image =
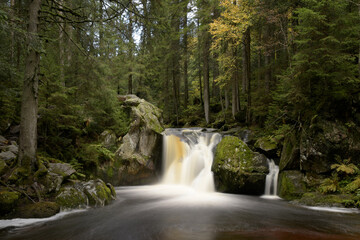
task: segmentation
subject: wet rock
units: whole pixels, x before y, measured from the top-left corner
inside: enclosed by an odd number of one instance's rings
[[[17,215],[18,217],[25,218],[45,218],[50,217],[60,212],[60,207],[57,203],[53,202],[35,202],[37,203],[28,204],[21,206],[16,209]]]
[[[103,206],[110,203],[111,200],[115,199],[115,197],[117,197],[112,195],[112,191],[102,180],[98,179],[94,180],[91,180],[85,183],[84,184],[84,192],[88,198],[89,202],[89,205],[94,206]]]
[[[19,200],[21,195],[19,192],[15,192],[6,190],[1,190],[0,193],[0,213],[1,215],[5,214],[4,215],[11,212],[17,204]]]
[[[269,137],[271,136],[265,136],[267,137],[262,137],[256,140],[254,146],[257,150],[258,151],[265,154],[268,158],[277,158],[279,154],[278,147],[283,137],[281,136]]]
[[[295,199],[301,197],[306,191],[306,187],[304,179],[304,174],[299,171],[293,170],[289,170],[291,171],[284,171],[280,173],[279,178],[279,196],[284,199],[289,200]]]
[[[218,190],[226,192],[234,193],[253,194],[258,195],[263,194],[265,185],[265,179],[268,172],[268,166],[266,157],[264,155],[254,152],[243,142],[239,138],[232,136],[225,136],[217,146],[212,170],[213,170],[215,176],[216,186]]]
[[[85,193],[81,190],[72,185],[71,186],[67,186],[62,188],[59,193],[56,197],[55,200],[57,204],[62,208],[60,209],[73,209],[86,207],[88,204],[88,199]]]

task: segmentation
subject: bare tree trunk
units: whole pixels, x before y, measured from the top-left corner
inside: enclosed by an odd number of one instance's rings
[[[271,65],[270,67],[271,61],[271,53],[269,47],[265,47],[265,63],[264,61],[265,67],[265,89],[267,93],[270,93],[271,75]],[[270,31],[269,26],[266,26],[265,30],[265,34],[264,35],[265,41],[268,41],[268,39],[270,36]]]
[[[129,17],[128,32],[128,57],[130,61],[129,63],[128,76],[128,94],[132,94],[133,92],[133,76],[132,72],[133,70],[132,66],[133,56],[133,27],[132,14],[133,13],[129,12],[128,17]]]
[[[246,83],[245,88],[246,88],[247,100],[246,122],[250,124],[251,118],[251,87],[250,83],[251,79],[251,74],[250,55],[250,46],[251,40],[250,29],[248,28],[245,33],[244,37],[243,56],[243,82],[245,82]]]
[[[224,95],[225,99],[225,110],[229,109],[229,101],[228,90],[228,86],[225,86],[224,90],[225,94],[224,93],[225,97]]]
[[[65,32],[65,25],[63,15],[63,8],[64,2],[65,1],[61,0],[59,2],[59,11],[58,13],[60,17],[59,18],[60,23],[59,24],[59,58],[60,76],[60,80],[61,84],[65,87],[65,75],[64,71],[65,65],[65,36],[64,38]]]
[[[25,64],[24,84],[23,88],[21,110],[20,135],[19,140],[19,152],[18,161],[19,165],[29,170],[35,167],[36,161],[37,139],[37,126],[38,104],[38,76],[40,57],[40,40],[38,34],[39,14],[41,6],[41,0],[31,0],[29,7],[28,38],[27,45],[29,50],[26,57]],[[35,45],[35,48],[31,47]]]
[[[203,35],[204,40],[203,47],[203,64],[204,84],[204,107],[205,119],[207,124],[209,123],[210,105],[210,94],[209,81],[209,49],[210,39],[210,35],[208,32],[204,32],[204,37]]]
[[[238,81],[239,79],[238,74],[239,76],[238,67],[238,60],[236,59],[235,61],[235,65],[236,65],[233,73],[232,82],[232,115],[235,120],[235,116],[239,111],[239,85]],[[232,54],[233,54],[233,58],[237,58],[237,49],[235,49]]]
[[[187,5],[185,6],[184,21],[183,19],[184,23],[183,26],[185,31],[184,34],[184,75],[184,107],[187,108],[188,102],[188,97],[189,99],[188,92],[188,51],[188,36],[187,23],[188,17],[187,19],[188,9]]]

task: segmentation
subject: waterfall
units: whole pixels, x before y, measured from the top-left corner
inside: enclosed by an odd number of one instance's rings
[[[220,141],[222,136],[218,133],[202,132],[202,129],[166,129],[163,135],[163,160],[164,170],[162,183],[167,184],[175,184],[189,186],[198,191],[209,192],[215,191],[214,178],[211,169],[213,161],[213,150]]]
[[[269,172],[266,177],[265,190],[264,197],[277,197],[277,186],[278,180],[279,166],[277,166],[273,160],[268,160],[269,168]]]

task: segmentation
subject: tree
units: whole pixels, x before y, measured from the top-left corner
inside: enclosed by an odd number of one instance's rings
[[[37,139],[37,128],[38,106],[38,77],[40,57],[41,44],[39,36],[39,17],[41,4],[41,0],[32,0],[28,6],[29,14],[27,49],[28,50],[25,62],[25,72],[22,96],[21,113],[19,148],[19,154],[18,159],[20,166],[21,166],[27,169],[34,168],[36,161]]]

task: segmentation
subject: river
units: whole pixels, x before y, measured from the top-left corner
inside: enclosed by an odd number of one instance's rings
[[[22,220],[0,220],[0,239],[55,240],[75,239],[80,240],[100,239],[115,240],[143,240],[147,239],[172,240],[193,239],[202,240],[245,239],[277,239],[281,240],[290,239],[360,239],[360,212],[330,212],[320,209],[316,210],[294,205],[282,200],[265,199],[254,196],[238,195],[218,193],[199,193],[188,187],[160,185],[152,186],[122,187],[116,188],[118,198],[111,204],[102,208],[90,208],[86,210],[39,221],[31,220],[11,228]]]

